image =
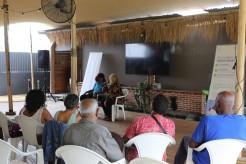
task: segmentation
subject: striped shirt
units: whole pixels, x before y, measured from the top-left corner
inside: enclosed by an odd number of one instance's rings
[[[91,119],[83,118],[77,123],[71,124],[67,130],[66,131],[63,138],[62,145],[75,145],[84,147],[96,152],[109,160],[109,161],[114,162],[123,158],[123,154],[122,154],[118,145],[115,140],[115,139],[112,138],[111,134],[107,129],[107,128],[102,126],[98,124],[93,120]]]

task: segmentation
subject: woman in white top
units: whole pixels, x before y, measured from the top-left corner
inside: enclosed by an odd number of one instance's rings
[[[50,113],[45,107],[45,104],[46,98],[44,94],[41,90],[30,90],[26,96],[25,101],[26,104],[25,105],[21,110],[20,113],[20,115],[24,115],[30,117],[31,117],[36,120],[43,124],[50,120],[53,120],[53,118]]]

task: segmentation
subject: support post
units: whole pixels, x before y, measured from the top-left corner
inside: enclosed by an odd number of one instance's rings
[[[35,83],[34,79],[35,81],[34,76],[34,65],[33,58],[32,54],[33,56],[32,42],[32,36],[31,25],[30,27],[30,57],[31,71],[31,89],[35,89]]]
[[[13,104],[12,95],[11,82],[10,65],[9,54],[9,50],[8,33],[8,26],[9,22],[8,13],[8,5],[7,0],[3,0],[3,4],[4,20],[4,30],[5,46],[6,63],[6,72],[7,88],[8,99],[9,111],[5,113],[7,114],[5,115],[13,115],[17,114],[13,111]]]
[[[244,73],[245,55],[245,30],[246,12],[246,1],[244,0],[240,0],[239,11],[238,33],[238,43],[237,62],[237,71],[236,84],[235,109],[236,114],[243,115],[243,109],[244,105],[243,101],[244,87]]]
[[[71,88],[70,92],[76,94],[77,94],[77,89],[76,85],[77,81],[77,46],[76,29],[76,11],[72,19],[71,24]]]

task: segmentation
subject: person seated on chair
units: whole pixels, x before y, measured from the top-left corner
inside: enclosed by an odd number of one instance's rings
[[[27,94],[25,100],[25,106],[21,109],[20,114],[20,115],[24,115],[30,117],[31,117],[36,120],[43,124],[50,120],[53,120],[53,118],[48,110],[45,108],[45,104],[46,98],[43,92],[44,91],[38,90],[30,90]]]
[[[102,73],[97,73],[99,74],[95,77],[95,81],[96,81],[94,85],[93,89],[86,92],[82,95],[80,97],[80,101],[81,101],[87,98],[93,98],[97,99],[97,95],[99,95],[98,100],[101,101],[103,100],[103,102],[100,103],[103,103],[105,99],[106,97],[105,92],[107,92],[107,87],[105,77],[106,76]]]
[[[119,96],[123,95],[121,86],[120,85],[118,77],[116,74],[111,74],[109,77],[110,82],[110,86],[108,88],[107,96],[105,101],[102,105],[103,111],[104,109],[105,116],[104,120],[111,120],[112,112],[112,108],[111,110],[113,103],[114,105],[117,96]],[[119,101],[119,103],[123,103],[124,102],[123,101],[124,100],[120,100]]]
[[[79,104],[79,97],[75,94],[69,94],[65,97],[64,104],[67,110],[63,111],[57,111],[54,116],[54,118],[55,120],[60,121],[68,125],[72,125],[70,124],[77,122],[81,119],[81,117],[79,113],[77,113],[77,111]]]
[[[107,88],[108,90],[106,83],[105,75],[103,73],[99,73],[96,77],[95,80],[96,82],[93,88],[93,98],[97,99],[98,98],[99,102],[101,99],[105,99],[106,97],[105,92],[107,92]],[[98,95],[99,93],[99,97],[97,97]]]
[[[124,134],[123,139],[125,143],[131,139],[132,138],[143,133],[155,132],[164,133],[157,123],[153,117],[153,116],[157,119],[160,124],[164,129],[166,134],[170,136],[175,137],[175,126],[174,122],[170,119],[164,117],[165,112],[168,108],[168,102],[167,98],[163,95],[159,94],[153,100],[151,110],[151,115],[146,115],[136,118],[129,126],[125,131],[125,136]],[[129,162],[133,159],[138,157],[137,149],[134,147],[131,149],[126,151],[126,158]],[[163,156],[163,161],[167,161],[166,160],[167,157],[165,153]],[[152,141],[147,141],[150,142]]]
[[[63,138],[62,145],[75,145],[84,147],[96,152],[97,153],[108,159],[109,161],[114,162],[123,158],[123,154],[122,154],[118,144],[117,143],[112,137],[111,133],[109,132],[107,128],[96,123],[98,111],[98,104],[96,99],[90,98],[92,99],[84,99],[84,100],[80,102],[80,112],[82,119],[77,123],[75,123],[69,126],[69,127],[66,131]]]
[[[174,164],[180,164],[185,162],[187,155],[188,144],[190,148],[197,148],[202,144],[209,141],[213,140],[226,139],[237,139],[246,141],[246,135],[245,131],[246,127],[246,120],[245,116],[233,114],[234,98],[233,93],[227,91],[223,91],[219,93],[216,98],[214,109],[218,115],[210,116],[205,116],[201,121],[196,128],[195,132],[193,133],[192,137],[186,136],[183,139],[178,149],[174,160]],[[192,155],[194,163],[199,164],[210,164],[210,159],[207,149],[200,152],[194,150]]]

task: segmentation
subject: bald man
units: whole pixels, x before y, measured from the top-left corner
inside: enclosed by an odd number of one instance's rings
[[[183,164],[185,159],[186,160],[188,143],[190,148],[196,148],[200,145],[206,142],[213,140],[223,139],[228,138],[233,139],[246,140],[246,120],[245,116],[237,115],[233,114],[233,110],[232,109],[234,105],[234,95],[231,92],[225,91],[218,93],[216,99],[214,109],[218,115],[214,116],[205,116],[198,125],[195,131],[191,137],[184,137],[176,154],[174,164],[178,164],[182,163]],[[193,150],[193,159],[194,163],[199,164],[210,164],[210,159],[207,150],[199,152]]]
[[[107,128],[100,125],[96,123],[98,110],[98,105],[97,100],[93,99],[84,99],[84,100],[80,102],[80,111],[79,111],[82,118],[78,123],[75,123],[69,126],[64,135],[62,144],[65,145],[75,145],[84,147],[96,152],[106,158],[111,162],[114,162],[123,158],[123,155],[120,150],[119,146],[115,140],[111,135]]]

